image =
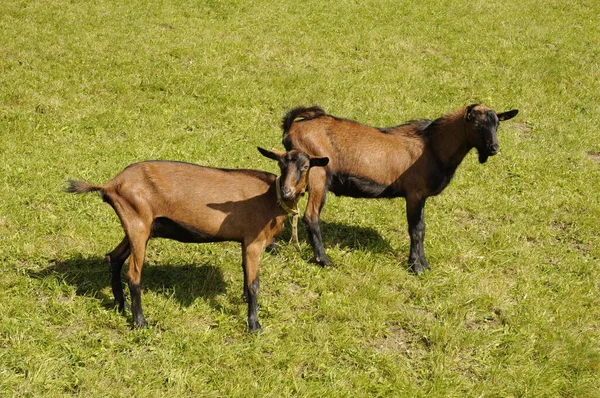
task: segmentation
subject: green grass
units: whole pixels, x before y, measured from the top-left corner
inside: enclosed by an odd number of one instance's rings
[[[600,249],[600,100],[600,3],[593,1],[318,1],[133,1],[10,1],[3,1],[0,21],[0,395],[11,396],[392,396],[554,396],[600,397],[600,295],[598,281]],[[249,167],[275,171],[276,165],[260,156],[254,147],[281,148],[280,118],[292,106],[318,104],[334,114],[382,127],[421,117],[433,118],[473,102],[482,102],[499,111],[519,108],[518,118],[503,124],[499,133],[501,153],[482,166],[470,154],[445,192],[427,203],[425,249],[433,271],[420,278],[407,272],[408,239],[403,200],[359,200],[330,196],[322,218],[325,245],[337,267],[325,270],[306,262],[312,255],[301,226],[302,254],[284,243],[280,255],[263,255],[260,298],[263,333],[252,335],[246,331],[239,246],[234,243],[191,245],[159,240],[150,242],[142,283],[148,330],[132,330],[130,317],[115,312],[103,256],[121,240],[122,232],[116,215],[94,195],[78,197],[60,192],[69,177],[103,183],[130,163],[146,159],[172,159],[225,167]]]

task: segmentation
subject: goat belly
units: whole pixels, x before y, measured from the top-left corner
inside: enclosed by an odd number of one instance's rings
[[[224,241],[224,239],[207,233],[187,224],[170,219],[166,217],[158,217],[153,221],[152,226],[151,237],[156,238],[163,238],[170,239],[186,243],[203,243]]]
[[[338,196],[346,196],[358,198],[390,198],[403,196],[403,193],[397,189],[392,185],[382,184],[363,177],[354,176],[352,175],[336,174],[331,177],[329,190]]]

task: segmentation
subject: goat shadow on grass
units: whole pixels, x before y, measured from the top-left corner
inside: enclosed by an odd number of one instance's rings
[[[366,249],[373,252],[380,253],[393,253],[394,251],[387,240],[382,237],[380,233],[373,228],[345,224],[337,222],[326,222],[321,220],[320,223],[324,244],[326,248],[338,245],[343,248],[352,249]],[[282,242],[291,240],[291,227],[288,221],[284,230],[279,236],[277,240]],[[308,236],[303,222],[299,221],[298,225],[299,241],[303,240],[308,243]]]
[[[226,292],[227,285],[224,280],[221,268],[209,265],[168,265],[155,264],[144,267],[142,278],[142,290],[152,291],[172,297],[182,306],[187,307],[191,306],[197,298],[205,298],[216,310],[222,306],[217,303],[216,297]],[[50,277],[55,277],[74,287],[77,295],[96,298],[101,300],[104,307],[108,309],[114,308],[114,300],[111,289],[107,296],[105,289],[110,286],[110,276],[108,267],[103,257],[86,257],[78,256],[67,260],[54,260],[43,270],[29,273],[31,277],[42,279]],[[124,293],[128,301],[129,294],[125,274],[127,267],[127,262],[123,265],[122,278]]]

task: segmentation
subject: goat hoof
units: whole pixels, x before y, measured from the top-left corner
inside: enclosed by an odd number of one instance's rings
[[[327,257],[321,258],[313,257],[311,260],[311,262],[315,263],[323,267],[329,267],[333,266],[333,263]]]
[[[249,328],[251,333],[254,333],[262,331],[262,328],[259,322],[257,321],[253,322],[249,322]]]
[[[424,273],[430,269],[430,268],[429,264],[425,261],[423,262],[413,262],[411,265],[411,269],[413,273],[417,275],[421,275],[426,274]]]
[[[148,325],[147,321],[143,318],[140,320],[134,320],[134,324],[133,325],[134,329],[144,329],[148,327]]]

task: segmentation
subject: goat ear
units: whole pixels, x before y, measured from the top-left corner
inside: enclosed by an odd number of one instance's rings
[[[313,167],[318,166],[322,167],[326,166],[329,162],[329,158],[327,157],[321,157],[319,158],[314,157],[310,158],[310,167]]]
[[[260,147],[256,147],[262,155],[268,158],[279,161],[283,156],[284,154],[283,152],[275,151],[271,151],[264,149]]]
[[[465,115],[464,117],[466,121],[472,121],[473,119],[473,109],[479,104],[472,104],[467,107],[465,111]]]
[[[501,113],[497,113],[497,116],[500,121],[503,121],[511,119],[517,115],[518,114],[518,110],[516,109],[514,109],[509,111]]]

